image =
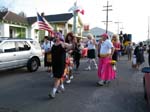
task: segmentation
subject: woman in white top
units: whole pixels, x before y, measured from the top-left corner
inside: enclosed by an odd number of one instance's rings
[[[103,44],[102,42],[100,48],[99,54],[100,52],[99,56],[101,57],[99,57],[98,72],[98,76],[99,80],[97,84],[101,86],[105,84],[105,83],[110,81],[114,79],[115,79],[116,72],[114,71],[116,70],[113,70],[111,63],[110,63],[112,59],[112,56],[114,52],[114,48],[112,43],[111,40],[108,39],[108,35],[105,33],[102,35],[101,36],[103,40]]]
[[[97,65],[95,60],[96,56],[96,48],[97,44],[95,39],[94,39],[92,34],[90,32],[87,36],[88,39],[86,43],[87,43],[88,53],[87,52],[88,63],[88,67],[85,69],[90,70],[91,70],[91,63],[94,62],[95,68],[96,69],[97,69]]]

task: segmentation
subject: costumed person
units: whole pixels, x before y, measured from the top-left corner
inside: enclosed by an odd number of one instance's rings
[[[54,78],[54,85],[52,90],[49,95],[51,98],[55,98],[55,94],[58,89],[61,89],[59,90],[64,91],[65,87],[64,89],[64,85],[63,82],[62,77],[64,73],[66,61],[66,48],[70,49],[73,47],[71,46],[73,45],[69,44],[63,42],[64,40],[63,41],[62,36],[61,34],[57,32],[56,34],[55,32],[55,42],[53,46],[51,51],[52,55],[52,66]]]
[[[92,62],[94,63],[95,67],[96,70],[98,68],[97,65],[95,58],[96,58],[96,49],[97,45],[96,41],[91,33],[90,32],[87,36],[88,40],[85,41],[87,44],[88,51],[87,55],[88,61],[88,68],[87,66],[86,70],[91,70],[91,66]]]
[[[54,43],[52,42],[54,41],[49,41],[48,36],[45,36],[44,38],[44,42],[42,46],[42,49],[44,49],[44,66],[47,67],[47,72],[51,72],[52,61],[51,50],[52,47]]]
[[[118,61],[118,56],[121,45],[119,41],[119,36],[115,34],[112,36],[112,42],[115,49],[114,53],[112,57],[113,60]]]
[[[73,55],[74,63],[76,67],[75,66],[75,70],[79,70],[78,69],[80,65],[81,51],[82,47],[81,49],[81,45],[80,40],[76,40],[73,51]]]
[[[107,83],[114,79],[115,79],[116,75],[116,72],[113,68],[111,64],[112,58],[112,56],[114,52],[114,47],[111,41],[112,40],[107,39],[110,38],[107,36],[109,35],[105,33],[101,35],[101,36],[103,40],[103,42],[101,43],[99,55],[100,57],[99,56],[98,71],[98,75],[99,81],[96,83],[101,86],[102,86]]]

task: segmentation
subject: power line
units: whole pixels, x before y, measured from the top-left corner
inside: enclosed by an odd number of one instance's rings
[[[120,23],[123,23],[119,21],[113,23],[117,24],[118,29],[117,30],[118,35],[120,32]]]

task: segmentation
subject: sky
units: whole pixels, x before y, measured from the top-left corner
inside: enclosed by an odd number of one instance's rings
[[[150,0],[108,0],[110,6],[112,7],[108,8],[113,10],[108,12],[108,20],[113,22],[109,22],[108,30],[114,32],[112,33],[117,33],[122,30],[124,32],[122,33],[132,34],[132,40],[135,42],[139,42],[148,39],[148,17],[150,21],[150,10],[149,3],[150,5]],[[0,7],[4,6],[8,8],[11,11],[18,13],[22,11],[26,13],[27,17],[33,16],[37,16],[36,15],[37,10],[39,13],[44,12],[46,16],[47,15],[64,13],[68,13],[68,11],[73,5],[76,0],[0,0]],[[101,21],[106,21],[106,11],[102,11],[106,9],[107,8],[103,7],[107,5],[107,0],[77,0],[77,4],[85,10],[85,14],[84,15],[80,15],[83,22],[83,23],[91,25],[90,26],[90,28],[97,27],[103,28],[104,29],[106,28],[106,24]],[[119,21],[119,24],[115,23]]]

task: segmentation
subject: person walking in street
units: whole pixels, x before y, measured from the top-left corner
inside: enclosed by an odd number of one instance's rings
[[[62,38],[61,34],[57,32],[56,34],[55,32],[55,42],[53,46],[51,51],[52,55],[52,66],[54,78],[54,86],[50,94],[49,95],[50,97],[55,98],[55,94],[58,89],[61,89],[59,90],[64,91],[65,87],[64,89],[64,86],[62,78],[64,73],[66,61],[66,48],[71,49],[72,47],[72,45],[70,44],[65,43]]]
[[[119,41],[119,36],[115,34],[112,36],[112,42],[115,49],[114,53],[112,57],[113,60],[118,61],[118,57],[120,48],[121,46],[119,45],[121,45]]]
[[[140,69],[140,67],[143,62],[144,64],[145,59],[144,61],[144,50],[143,43],[141,41],[137,47],[136,47],[134,51],[134,55],[136,56],[136,62],[137,66],[136,66],[139,71]]]
[[[97,65],[95,58],[96,58],[96,49],[97,45],[96,41],[91,33],[90,32],[87,36],[88,40],[86,40],[88,51],[87,57],[88,59],[88,68],[87,66],[86,70],[91,70],[91,66],[92,62],[94,63],[95,67],[96,70],[98,68]]]
[[[131,61],[132,57],[133,53],[132,55],[133,49],[133,45],[132,47],[131,42],[129,42],[127,48],[126,46],[126,50],[128,57],[128,61]]]
[[[114,70],[113,69],[113,68],[110,62],[112,61],[112,56],[114,52],[115,49],[111,41],[112,40],[107,39],[109,38],[107,33],[105,33],[101,35],[101,36],[103,40],[103,42],[101,44],[99,53],[101,54],[99,54],[100,58],[99,56],[98,71],[98,75],[99,81],[96,83],[101,86],[102,86],[107,83],[114,79],[115,79],[116,75],[116,71]]]
[[[74,63],[76,67],[75,69],[78,70],[80,64],[81,52],[81,45],[80,40],[77,40],[75,43],[74,50],[73,51],[73,55]]]

